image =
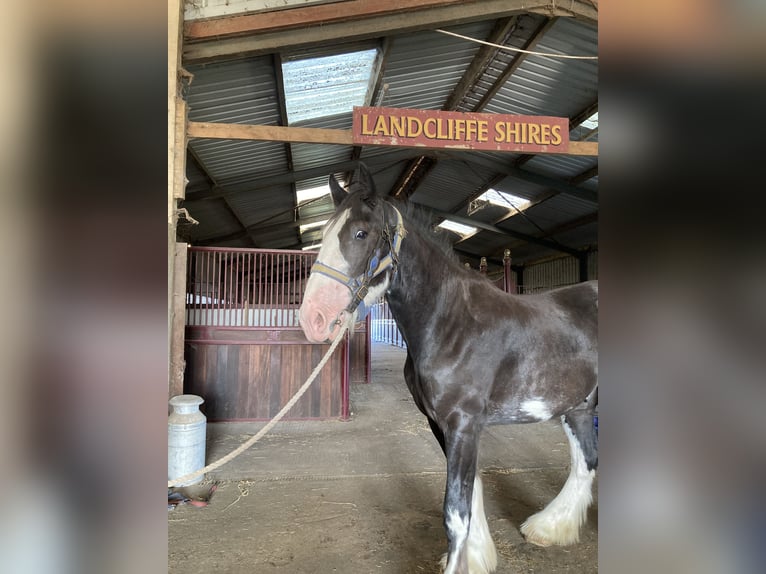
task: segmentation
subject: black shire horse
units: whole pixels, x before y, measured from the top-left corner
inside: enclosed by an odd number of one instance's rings
[[[571,448],[571,470],[563,489],[547,507],[527,519],[520,529],[528,541],[540,545],[576,543],[592,499],[591,488],[597,465],[597,438],[592,420],[597,397],[597,283],[588,282],[535,295],[512,295],[502,292],[478,273],[465,269],[429,236],[431,232],[408,213],[408,209],[377,193],[366,166],[359,164],[347,193],[331,175],[330,186],[337,211],[323,231],[323,244],[307,284],[300,316],[301,327],[312,342],[332,341],[349,315],[363,316],[363,310],[384,295],[408,347],[404,378],[418,407],[426,417],[447,459],[447,478],[443,511],[449,547],[441,563],[448,574],[494,572],[498,561],[484,512],[481,480],[477,468],[478,440],[485,426],[502,423],[530,423],[560,417]]]

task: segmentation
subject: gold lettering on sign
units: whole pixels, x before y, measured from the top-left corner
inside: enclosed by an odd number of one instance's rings
[[[423,128],[421,120],[417,117],[407,116],[407,137],[413,138],[421,135]]]
[[[391,116],[391,135],[399,137],[407,137],[406,124],[405,118],[400,116]]]
[[[435,118],[429,118],[425,120],[423,130],[426,137],[430,139],[437,139],[437,130],[436,128],[437,122]]]
[[[552,136],[551,141],[551,145],[560,145],[562,141],[561,132],[561,126],[557,125],[553,125],[551,129]]]
[[[386,117],[382,115],[378,116],[373,133],[373,135],[382,135],[389,136],[390,134],[386,121]]]
[[[372,135],[372,130],[369,128],[368,123],[369,119],[369,115],[365,113],[366,114],[362,114],[362,127],[361,131],[362,135]]]
[[[459,146],[480,149],[505,149],[522,146],[568,146],[567,121],[561,118],[483,114],[463,114],[455,112],[439,112],[428,110],[404,110],[380,108],[378,112],[362,110],[355,117],[355,129],[360,136],[374,139],[372,143],[385,145],[385,139],[391,139],[393,145],[417,145],[439,147]]]

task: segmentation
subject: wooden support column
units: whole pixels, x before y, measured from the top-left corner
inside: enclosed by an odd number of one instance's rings
[[[186,312],[186,275],[188,256],[187,243],[174,243],[175,250],[173,281],[173,293],[171,307],[173,315],[170,360],[169,398],[183,393],[183,383],[185,366],[184,351],[184,339]]]
[[[172,394],[182,388],[183,366],[183,343],[184,331],[183,324],[178,328],[176,305],[176,292],[185,293],[185,268],[179,272],[176,254],[176,218],[177,198],[184,198],[185,182],[185,106],[179,95],[179,73],[181,69],[182,32],[183,20],[183,0],[169,0],[168,9],[168,199],[167,211],[168,225],[167,247],[168,253],[168,340],[167,344],[168,362],[168,393]]]
[[[512,273],[511,266],[512,262],[510,249],[505,249],[504,252],[503,262],[504,268],[504,290],[508,293],[517,293],[514,279]]]
[[[347,331],[344,335],[345,341],[341,344],[342,348],[341,386],[341,413],[340,420],[345,421],[350,420],[350,370],[351,352],[350,343],[351,337]]]

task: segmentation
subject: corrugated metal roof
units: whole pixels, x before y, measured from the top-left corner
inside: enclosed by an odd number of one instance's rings
[[[484,111],[491,113],[509,113],[571,117],[580,112],[597,99],[598,65],[595,60],[565,60],[544,56],[529,55],[486,107]],[[594,55],[597,44],[597,31],[595,27],[565,18],[559,18],[535,48],[535,51],[577,55]]]
[[[495,84],[518,55],[518,53],[510,50],[498,50],[489,64],[480,80],[475,84],[474,88],[469,90],[457,110],[466,112],[475,111],[487,93]],[[504,45],[510,47],[523,49],[525,45],[534,35],[536,31],[546,19],[544,16],[535,14],[522,14],[517,16],[516,22],[511,37],[507,39]],[[465,33],[466,36],[484,39]],[[456,32],[458,30],[448,29]],[[482,112],[488,110],[482,109]]]
[[[202,170],[189,161],[186,207],[201,225],[184,227],[193,242],[207,240],[220,245],[253,245],[275,248],[296,247],[321,240],[321,228],[300,232],[294,220],[315,219],[333,212],[330,197],[297,208],[295,189],[327,183],[327,174],[318,175],[324,167],[347,163],[355,157],[368,162],[379,191],[389,193],[419,152],[415,149],[270,142],[194,139],[189,145],[201,162]],[[383,97],[376,105],[405,108],[442,109],[481,48],[479,44],[426,30],[414,33],[389,35],[389,46],[378,85],[388,84]],[[188,90],[190,120],[279,126],[286,120],[281,117],[275,60],[272,54],[186,67],[195,76]],[[540,56],[528,56],[482,111],[486,113],[515,113],[574,117],[597,100],[598,65],[596,61],[572,61]],[[521,154],[486,152],[430,151],[434,166],[419,182],[410,200],[428,207],[466,217],[467,202],[512,167]],[[490,205],[468,217],[503,228],[540,236],[593,213],[598,208],[593,202],[561,193],[550,198],[550,187],[507,175],[492,187],[530,200],[548,198],[527,211],[527,218],[516,215],[498,222],[505,210]],[[574,19],[558,18],[534,49],[539,51],[586,55],[597,53],[597,27]],[[485,230],[457,244],[458,249],[479,255],[500,257],[503,248],[513,245],[514,263],[555,253],[552,249]],[[597,165],[597,157],[537,155],[523,165],[523,170],[565,182]],[[517,55],[504,52],[498,53],[459,107],[465,111],[474,106]],[[554,236],[565,246],[578,247],[597,242],[597,223],[587,223]],[[522,14],[507,44],[521,48],[546,19],[537,14]],[[353,123],[350,112],[299,121],[296,126],[349,131]],[[494,19],[445,28],[473,38],[486,40],[496,23]],[[281,55],[283,60],[342,51],[341,41],[336,45],[327,44]],[[209,195],[209,175],[227,199],[194,200],[195,194]],[[598,141],[598,132],[585,127],[574,129],[569,136],[575,140],[589,135],[589,141]],[[598,175],[578,184],[582,189],[598,191]],[[317,85],[325,81],[333,71],[323,70],[314,75]],[[305,172],[315,177],[299,177],[292,172]],[[246,235],[243,226],[254,226]],[[360,42],[348,49],[359,50]],[[307,85],[314,81],[306,75]]]
[[[195,202],[193,210],[189,210],[193,217],[199,222],[197,225],[185,226],[184,231],[189,234],[192,238],[204,238],[217,236],[238,231],[242,229],[240,224],[221,201],[207,201]]]
[[[539,198],[549,191],[547,187],[518,178],[509,176],[503,179],[493,187],[501,191],[506,191],[520,197],[531,200],[534,200]]]
[[[455,160],[441,160],[432,171],[430,171],[411,198],[416,203],[445,211],[454,211],[467,202],[474,195],[482,191],[482,184],[490,180],[493,175],[490,171],[463,161]]]
[[[393,37],[383,80],[389,86],[385,96],[380,105],[390,107],[424,109],[442,109],[460,78],[470,64],[480,45],[430,31]],[[468,36],[484,39],[493,27],[494,21],[487,21],[448,28],[449,30]]]
[[[267,224],[272,223],[277,215],[287,213],[288,217],[282,219],[288,221],[292,219],[292,213],[294,209],[294,200],[291,187],[283,185],[241,193],[231,195],[227,200],[232,209],[237,213],[245,226],[249,226],[262,223]]]
[[[189,120],[196,121],[262,125],[280,125],[280,112],[273,59],[270,55],[245,60],[189,66],[189,70],[193,75],[187,99],[189,107]],[[284,144],[268,142],[194,139],[188,145],[193,149],[210,175],[221,184],[244,177],[281,173],[287,169],[287,160]]]
[[[586,156],[568,156],[538,155],[524,164],[524,169],[533,172],[556,177],[563,179],[568,179],[584,172],[595,166],[598,162],[597,158]]]
[[[264,56],[247,59],[217,63],[192,65],[187,69],[193,76],[187,99],[189,107],[189,119],[193,121],[206,121],[266,125],[279,122],[279,103],[276,90],[276,80],[272,56]]]
[[[260,177],[282,173],[287,169],[287,159],[285,145],[280,143],[253,141],[227,140],[194,140],[189,144],[197,154],[208,173],[220,184],[224,184],[246,178]]]

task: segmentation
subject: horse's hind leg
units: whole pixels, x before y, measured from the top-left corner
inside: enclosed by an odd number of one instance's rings
[[[541,546],[558,545],[568,545],[579,541],[580,526],[585,522],[588,508],[592,501],[592,483],[597,466],[597,438],[593,423],[593,408],[589,407],[581,410],[574,411],[562,417],[562,424],[570,444],[571,464],[570,473],[564,486],[558,495],[541,511],[527,519],[521,527],[521,531],[528,541]]]

